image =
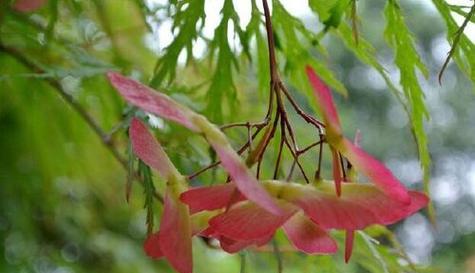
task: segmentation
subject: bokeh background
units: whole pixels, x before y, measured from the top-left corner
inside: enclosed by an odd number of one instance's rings
[[[126,117],[132,112],[107,83],[103,73],[110,70],[120,70],[144,82],[148,80],[156,62],[177,35],[167,1],[112,0],[102,1],[51,0],[34,12],[16,12],[9,1],[2,1],[0,15],[0,41],[12,50],[0,50],[0,272],[70,273],[75,272],[161,272],[172,270],[163,262],[153,261],[144,256],[141,245],[146,233],[143,188],[134,184],[129,203],[125,198],[126,172],[84,120],[57,92],[56,84],[83,107],[98,123],[120,152],[127,157]],[[444,23],[431,1],[402,0],[400,4],[420,54],[429,71],[429,78],[419,77],[431,117],[425,124],[432,159],[431,196],[436,208],[437,229],[431,225],[425,212],[418,213],[391,228],[420,272],[475,272],[475,96],[473,84],[454,64],[450,63],[440,86],[436,77],[450,48]],[[327,35],[320,42],[329,50],[325,61],[349,92],[349,97],[336,96],[346,135],[353,136],[358,128],[362,133],[362,146],[385,162],[408,187],[421,190],[422,173],[408,117],[379,74],[361,62],[335,36]],[[202,33],[192,45],[194,60],[188,62],[186,54],[179,54],[177,79],[159,85],[175,98],[199,111],[206,108],[206,87],[213,76],[208,54],[208,40],[213,38],[221,17],[222,0],[207,0],[205,5],[206,19]],[[235,35],[229,35],[231,51],[238,55],[240,70],[233,77],[237,92],[238,113],[228,109],[223,121],[258,120],[265,112],[266,99],[255,64],[246,60]],[[186,174],[210,162],[209,151],[202,141],[185,130],[152,117],[151,122],[175,163]],[[239,255],[229,255],[196,242],[195,250],[195,272],[239,272],[241,259],[247,259],[248,272],[276,272],[276,262],[271,253],[245,252]],[[360,32],[376,49],[377,57],[396,83],[399,73],[392,59],[392,52],[382,38],[385,25],[383,12],[385,1],[359,0]],[[357,259],[369,259],[355,249],[355,257],[349,265],[343,265],[341,252],[334,257],[312,257],[284,252],[284,272],[385,272],[383,268],[360,265]],[[290,14],[302,20],[307,28],[316,33],[323,29],[305,1],[280,1]],[[240,27],[245,28],[251,17],[251,1],[232,1],[240,17]],[[290,88],[308,111],[313,111],[306,98],[289,82]],[[244,130],[229,134],[236,146],[245,135]],[[221,177],[219,173],[205,175],[193,183],[200,183]],[[475,39],[472,22],[465,32],[471,40]],[[299,132],[305,137],[304,123],[294,120]],[[469,5],[474,1],[454,1],[450,4]],[[452,13],[459,25],[464,17]],[[157,214],[162,207],[156,203]]]

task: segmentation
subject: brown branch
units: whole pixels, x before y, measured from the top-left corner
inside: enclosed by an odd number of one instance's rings
[[[58,80],[51,78],[44,78],[43,80],[47,82],[81,117],[95,133],[100,139],[102,143],[113,155],[116,159],[123,167],[127,168],[127,161],[121,156],[119,152],[115,147],[109,136],[99,125],[94,119],[79,103],[73,96],[66,92],[61,84]],[[27,67],[31,70],[38,74],[45,74],[46,72],[39,66],[33,62],[29,60],[20,52],[14,48],[5,46],[4,44],[0,43],[0,50],[8,54]]]
[[[298,155],[296,153],[292,148],[290,144],[286,138],[284,138],[284,141],[286,145],[291,153],[294,159],[302,174],[307,184],[311,183],[310,182],[310,181],[305,173],[305,172],[303,168],[298,159]]]
[[[322,145],[323,141],[324,140],[321,140],[317,141],[313,143],[301,150],[299,150],[297,151],[297,155],[299,156],[305,153],[312,148],[318,145]]]
[[[275,51],[275,45],[272,25],[270,13],[268,5],[267,0],[262,0],[264,11],[265,18],[265,22],[269,52],[270,72],[271,84],[271,88],[273,88],[273,84],[279,81]]]
[[[98,122],[87,112],[73,96],[66,92],[60,82],[53,78],[43,78],[43,80],[51,86],[66,102],[86,123],[99,138],[101,142],[109,151],[120,165],[126,170],[128,170],[128,161],[123,157],[115,146],[110,134],[106,133],[100,126]],[[29,69],[38,74],[42,74],[46,73],[41,67],[30,60],[15,48],[9,47],[0,42],[0,51],[7,53],[9,55]],[[156,192],[155,197],[159,202],[163,200],[162,196]],[[144,181],[139,180],[142,186]]]
[[[195,178],[206,171],[218,166],[219,164],[220,166],[221,162],[219,159],[218,161],[216,161],[191,174],[187,176],[188,180],[191,180]],[[239,156],[240,155],[244,152],[244,151],[250,147],[252,141],[257,135],[261,130],[264,127],[261,127],[256,130],[256,131],[251,137],[251,141],[248,140],[245,144],[240,147],[237,152]]]
[[[322,135],[320,135],[319,151],[318,158],[318,164],[317,169],[315,173],[314,178],[316,180],[320,180],[321,176],[322,157],[323,151],[323,142],[324,140]]]
[[[279,145],[279,148],[276,163],[275,165],[273,179],[277,179],[279,169],[281,161],[282,154],[284,143],[284,139],[285,138],[281,137]],[[283,130],[285,129],[283,125],[282,126],[283,119],[281,119],[281,130]]]

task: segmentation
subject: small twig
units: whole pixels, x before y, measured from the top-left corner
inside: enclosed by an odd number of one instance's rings
[[[223,125],[219,127],[222,130],[224,130],[236,127],[240,127],[255,128],[261,128],[267,125],[269,121],[268,119],[264,119],[263,121],[255,123],[245,122],[232,123]]]
[[[248,122],[247,133],[248,141],[249,145],[247,146],[249,146],[248,151],[248,156],[250,156],[253,148],[253,143],[252,132],[252,128]]]
[[[127,170],[127,160],[122,157],[107,134],[99,125],[94,119],[79,103],[73,96],[66,92],[60,82],[53,78],[42,78],[52,87],[81,117],[96,134],[100,139],[102,143],[113,155],[120,164]],[[29,60],[22,54],[17,49],[5,46],[4,44],[0,43],[0,50],[8,54],[27,67],[36,73],[42,74],[46,72],[39,66],[33,62]]]
[[[264,154],[265,151],[270,142],[270,141],[274,136],[277,126],[277,124],[280,118],[280,112],[277,112],[274,121],[270,130],[271,130],[269,134],[264,140],[264,142],[261,149],[258,151],[256,156],[258,159],[257,172],[256,177],[259,178],[260,174],[260,168],[261,164]]]
[[[286,128],[288,132],[293,146],[295,151],[298,157],[298,153],[297,151],[299,150],[295,136],[292,128],[290,124],[290,123],[287,118],[285,118],[284,123],[284,129]]]
[[[274,171],[273,179],[277,179],[279,169],[281,161],[282,152],[283,150],[284,140],[284,136],[281,136],[277,158],[275,166]],[[283,130],[285,129],[283,125],[281,125],[281,130]],[[283,119],[281,119],[281,124],[283,123]]]
[[[284,138],[284,141],[287,146],[300,170],[303,176],[306,181],[307,184],[311,183],[306,175],[304,170],[298,159],[298,157],[294,151],[293,150],[290,144],[286,138]]]
[[[339,153],[339,158],[342,174],[343,176],[343,180],[346,181],[347,179],[347,177],[345,167],[344,161],[343,157],[341,153]]]
[[[321,176],[321,166],[322,162],[323,146],[323,142],[324,140],[322,135],[320,135],[319,151],[318,160],[318,164],[317,169],[315,173],[314,179],[316,180],[320,180]]]
[[[455,35],[456,35],[453,41],[452,46],[448,54],[447,58],[446,58],[438,75],[438,79],[440,86],[442,83],[442,76],[448,65],[450,60],[455,52],[456,49],[459,42],[468,23],[475,12],[475,3],[474,3],[471,8],[465,19],[460,27],[457,31]]]
[[[322,127],[323,129],[326,125],[324,124],[313,117],[309,115],[302,110],[297,103],[291,96],[289,92],[283,83],[280,83],[280,87],[282,91],[289,101],[297,113],[299,115],[308,123],[312,124],[313,125],[318,129],[320,133],[323,133]]]
[[[312,148],[318,145],[322,145],[323,141],[324,140],[320,140],[318,141],[317,141],[313,143],[301,150],[299,150],[296,152],[298,156],[299,156],[305,153],[311,149]]]
[[[265,22],[267,37],[268,46],[269,52],[270,74],[271,84],[271,88],[273,88],[273,84],[277,82],[278,82],[279,77],[277,69],[277,66],[275,50],[275,45],[272,25],[270,13],[267,1],[266,0],[262,0],[262,2],[264,10]]]
[[[101,142],[111,153],[119,164],[127,171],[129,167],[129,163],[120,153],[109,135],[101,128],[99,124],[80,104],[73,96],[66,92],[60,82],[53,78],[43,78],[43,80],[49,84],[72,108],[73,110],[77,112],[80,116],[99,138]],[[25,57],[21,52],[14,48],[9,47],[0,42],[0,50],[10,55],[23,65],[36,73],[42,74],[46,72],[39,66]],[[161,202],[163,202],[163,197],[157,192],[155,192],[154,197]],[[144,186],[143,181],[139,179],[142,186]],[[139,177],[136,173],[134,177]]]
[[[286,179],[286,181],[290,181],[290,180],[292,177],[292,175],[296,165],[296,161],[294,160],[293,159],[291,167],[289,171],[289,173]]]
[[[188,180],[191,180],[208,170],[209,170],[221,164],[221,161],[219,160],[217,161],[216,161],[189,175],[187,177]],[[237,153],[240,155],[247,149],[250,147],[251,143],[248,139],[248,141],[238,149]],[[252,135],[251,139],[254,139],[260,131],[261,131],[262,127],[260,129],[259,127],[253,135]]]

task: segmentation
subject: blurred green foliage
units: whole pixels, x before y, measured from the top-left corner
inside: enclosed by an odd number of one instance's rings
[[[162,1],[120,0],[50,0],[35,12],[23,13],[12,9],[13,0],[0,3],[0,272],[172,272],[165,261],[153,261],[144,256],[141,245],[146,233],[146,211],[143,206],[147,198],[158,224],[162,207],[159,202],[153,202],[134,180],[130,200],[126,202],[127,164],[128,143],[126,130],[131,114],[145,115],[126,105],[111,88],[104,77],[106,71],[117,70],[167,92],[175,99],[210,117],[215,122],[258,121],[265,114],[269,81],[267,47],[259,1],[250,1],[251,21],[243,28],[236,1],[225,0],[223,5],[211,4],[220,11],[219,22],[209,38],[204,34],[207,0]],[[471,83],[475,71],[473,43],[463,34],[453,56],[457,67],[449,66],[440,88],[435,78],[450,47],[447,42],[452,43],[458,26],[451,11],[467,16],[467,9],[437,0],[424,4],[408,1],[357,1],[357,18],[351,18],[350,1],[309,1],[307,16],[299,19],[280,1],[273,2],[273,20],[280,71],[297,100],[309,113],[314,111],[302,66],[309,63],[334,90],[343,95],[336,97],[346,132],[351,137],[358,128],[362,130],[364,148],[388,161],[398,176],[416,188],[421,188],[423,176],[431,171],[436,194],[442,182],[453,182],[450,189],[459,191],[458,199],[450,201],[434,196],[438,217],[442,224],[439,231],[429,230],[426,235],[432,244],[424,245],[430,255],[423,260],[405,241],[412,226],[406,223],[394,228],[413,258],[429,264],[433,252],[432,266],[412,265],[392,233],[381,227],[375,227],[357,235],[354,256],[348,265],[344,265],[341,251],[336,256],[309,256],[287,251],[288,241],[279,232],[275,239],[280,248],[285,272],[473,272],[475,238],[469,226],[475,226],[474,203],[470,185],[475,183],[475,101]],[[214,161],[214,156],[202,140],[182,128],[150,117],[150,123],[157,128],[156,135],[181,172],[188,174]],[[239,255],[228,255],[194,238],[195,272],[237,272],[245,260],[245,272],[277,272],[277,259],[271,248],[266,252],[245,251]],[[221,170],[213,170],[192,181],[193,185],[219,183],[225,178]],[[157,53],[156,45],[162,34],[160,27],[171,21],[174,40]],[[295,126],[303,145],[312,143],[318,136],[307,133],[302,121],[295,119]],[[237,148],[246,138],[246,131],[235,128],[227,133]],[[315,154],[303,156],[305,170],[314,167]],[[352,32],[352,19],[359,23],[359,38],[357,43]],[[199,41],[205,44],[205,52],[200,55],[193,52]],[[264,176],[271,176],[273,164],[263,165]],[[445,225],[452,225],[453,236],[446,240]],[[153,177],[158,192],[163,190],[163,181]],[[287,169],[293,161],[286,160],[282,163]],[[343,234],[336,234],[342,247]],[[426,120],[426,110],[433,117]],[[452,218],[462,212],[464,217]],[[430,158],[434,165],[429,169]]]

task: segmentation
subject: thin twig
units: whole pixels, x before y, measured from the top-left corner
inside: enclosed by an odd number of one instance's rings
[[[455,51],[460,40],[463,35],[464,30],[475,12],[475,3],[474,3],[471,8],[465,19],[460,27],[457,31],[455,35],[456,35],[453,41],[452,46],[445,61],[444,62],[440,71],[438,75],[438,79],[440,86],[442,83],[442,76],[448,65],[450,60],[455,52]]]
[[[73,96],[66,92],[60,82],[53,78],[42,78],[47,83],[65,100],[67,104],[71,106],[73,110],[77,112],[80,116],[99,138],[101,142],[110,152],[119,164],[127,171],[129,167],[128,162],[120,153],[109,134],[108,134],[101,128],[99,124],[80,104]],[[29,60],[19,51],[14,48],[6,46],[0,42],[0,50],[6,53],[28,68],[36,73],[41,74],[46,73],[40,66]],[[155,198],[161,202],[163,202],[163,197],[157,192],[154,193]],[[140,182],[143,187],[143,181],[139,179]]]
[[[316,180],[320,180],[321,176],[321,168],[322,162],[323,146],[323,142],[324,140],[322,135],[320,135],[319,151],[318,160],[318,164],[317,169],[315,173],[314,178]]]
[[[318,129],[321,134],[322,132],[322,128],[324,128],[326,124],[324,124],[313,117],[304,112],[297,103],[291,96],[289,92],[283,83],[280,83],[280,87],[282,91],[289,101],[297,113],[298,114],[308,123],[312,124],[313,125]]]
[[[291,177],[292,179],[293,172],[295,168],[296,164],[296,161],[294,160],[293,159],[291,167],[289,171],[289,173],[286,179],[286,181],[290,181]]]
[[[212,163],[193,173],[187,176],[188,180],[192,180],[206,171],[211,169],[221,164],[221,161],[219,160]],[[247,149],[250,147],[251,143],[248,139],[248,141],[238,149],[237,153],[240,155]],[[258,128],[254,134],[252,135],[251,139],[254,139],[261,130],[263,128]]]
[[[310,181],[306,175],[304,170],[298,159],[298,157],[297,155],[292,148],[290,144],[286,138],[284,138],[284,141],[292,155],[304,178],[305,179],[307,184],[311,183],[310,182]]]
[[[261,128],[267,125],[269,121],[266,119],[263,120],[263,121],[255,123],[245,122],[241,122],[226,124],[219,127],[222,130],[224,130],[236,127],[244,127],[253,128],[253,127],[257,128]]]
[[[323,142],[323,140],[318,140],[320,141],[317,141],[309,145],[303,149],[299,150],[296,152],[298,156],[299,156],[305,153],[311,149],[312,148],[318,145],[321,145]]]
[[[123,167],[127,169],[127,160],[122,157],[119,152],[114,145],[112,140],[108,136],[108,135],[99,125],[94,119],[79,103],[74,97],[65,91],[63,87],[59,81],[53,78],[43,78],[49,85],[53,87],[62,98],[74,109],[95,133],[100,139],[102,143],[113,155],[116,159]],[[46,73],[42,68],[33,62],[29,60],[20,52],[14,48],[5,46],[3,43],[0,43],[0,50],[8,54],[27,67],[36,73],[41,74]]]
[[[281,137],[279,145],[279,148],[276,163],[275,165],[273,179],[277,179],[279,169],[280,165],[283,148],[284,143],[284,139],[285,138]],[[281,130],[284,130],[284,126],[282,124],[281,126]],[[281,125],[283,121],[283,119],[282,118],[281,121]]]
[[[343,177],[343,180],[346,181],[347,179],[346,171],[345,168],[344,159],[341,153],[339,153],[339,159],[342,173]]]
[[[265,22],[267,37],[268,47],[269,51],[270,73],[271,84],[271,88],[273,88],[273,84],[277,82],[279,78],[277,69],[277,65],[275,51],[275,45],[272,25],[270,13],[267,1],[266,0],[262,0],[263,8],[264,8]]]

